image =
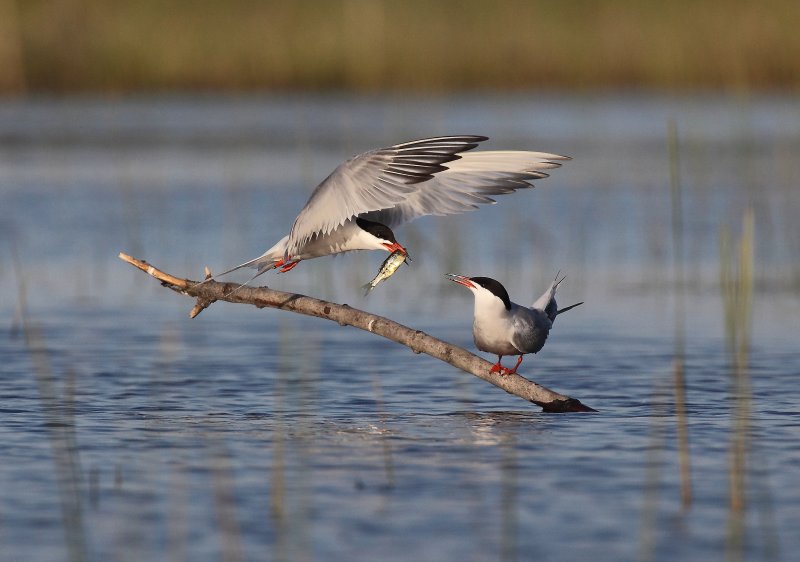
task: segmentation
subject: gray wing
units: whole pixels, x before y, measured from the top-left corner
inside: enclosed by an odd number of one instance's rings
[[[528,309],[521,307],[517,307],[513,313],[514,317],[513,323],[514,327],[514,333],[512,337],[512,344],[522,353],[536,353],[541,350],[545,343],[552,325],[551,321],[543,311]]]
[[[524,151],[478,151],[464,154],[457,160],[451,162],[441,171],[428,180],[414,185],[409,193],[394,205],[365,214],[365,218],[394,227],[422,216],[456,214],[477,209],[479,204],[492,204],[496,202],[491,196],[512,193],[519,189],[534,187],[531,182],[549,176],[542,170],[560,167],[559,161],[569,160],[568,157],[548,153]]]
[[[418,183],[429,181],[437,173],[446,169],[443,165],[459,158],[459,153],[472,149],[488,137],[463,135],[437,137],[413,141],[371,151],[355,156],[337,167],[315,190],[297,217],[291,229],[287,246],[287,254],[294,254],[315,236],[328,234],[352,217],[395,206],[416,192]]]

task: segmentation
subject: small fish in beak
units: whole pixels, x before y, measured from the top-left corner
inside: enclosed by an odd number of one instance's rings
[[[379,283],[391,277],[403,263],[409,262],[411,261],[405,249],[398,249],[391,253],[382,264],[380,270],[373,280],[361,287],[365,290],[365,296],[369,294]]]

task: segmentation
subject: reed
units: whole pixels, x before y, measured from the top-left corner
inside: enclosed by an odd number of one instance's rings
[[[81,466],[75,428],[75,403],[74,399],[75,373],[71,371],[66,372],[62,393],[59,397],[57,381],[41,326],[32,321],[28,313],[26,282],[16,248],[12,243],[11,248],[13,270],[16,272],[18,307],[25,344],[30,354],[33,374],[35,380],[42,412],[42,423],[52,452],[54,473],[59,495],[66,547],[65,558],[71,562],[78,562],[87,559],[87,534],[84,519],[84,511],[82,499],[84,474]]]
[[[659,525],[659,506],[663,480],[664,453],[667,446],[667,421],[670,403],[668,388],[665,380],[656,381],[650,401],[651,410],[645,467],[643,502],[637,559],[643,562],[653,561],[656,557]]]
[[[729,230],[723,229],[721,236],[720,284],[723,303],[727,349],[731,366],[731,392],[733,404],[729,470],[729,499],[728,534],[726,553],[728,560],[744,560],[746,512],[746,477],[751,419],[751,386],[748,368],[748,361],[750,345],[754,286],[754,253],[755,223],[753,209],[748,209],[744,215],[741,238],[735,250]]]
[[[45,2],[5,0],[4,38],[0,46],[0,87],[5,92],[50,91],[234,90],[293,89],[378,91],[383,90],[421,90],[435,92],[468,88],[513,89],[550,88],[720,88],[736,91],[764,88],[797,88],[800,84],[800,37],[794,26],[800,18],[800,4],[791,0],[765,0],[761,3],[677,0],[668,4],[625,0],[597,3],[511,0],[494,5],[476,0],[407,1],[373,0],[230,1],[190,0],[124,2],[120,0],[68,0]]]
[[[206,449],[209,455],[208,464],[210,472],[211,492],[216,520],[216,529],[219,533],[220,555],[223,562],[237,562],[245,560],[242,543],[242,530],[238,518],[237,502],[235,486],[236,482],[232,456],[220,437],[210,431],[204,436],[207,442]]]
[[[673,119],[668,122],[668,144],[669,150],[672,218],[673,260],[673,271],[676,308],[675,313],[675,347],[673,364],[675,413],[677,429],[679,469],[680,475],[682,504],[685,510],[692,504],[692,495],[691,465],[686,398],[685,363],[685,306],[686,297],[685,293],[684,242],[683,196],[680,175],[679,145],[677,127]]]
[[[501,518],[500,545],[499,560],[504,561],[515,561],[519,559],[519,505],[520,501],[519,486],[519,464],[516,438],[512,432],[503,436],[500,444],[501,454],[500,510]]]
[[[378,416],[380,423],[380,430],[378,439],[381,445],[386,483],[385,485],[387,490],[393,489],[396,483],[392,445],[390,440],[391,434],[388,425],[388,416],[385,405],[382,388],[379,376],[373,372],[372,379],[372,384]]]

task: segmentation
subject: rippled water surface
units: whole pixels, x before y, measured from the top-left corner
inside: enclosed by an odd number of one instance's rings
[[[800,421],[798,410],[800,288],[800,110],[793,98],[494,96],[441,99],[315,97],[300,95],[286,98],[169,98],[6,101],[0,103],[0,546],[2,560],[585,560],[789,560],[800,548]],[[486,134],[491,149],[522,148],[567,154],[575,158],[530,191],[498,198],[498,205],[459,217],[421,219],[396,232],[416,260],[365,299],[357,288],[373,276],[384,256],[361,254],[305,262],[289,274],[260,278],[272,287],[331,299],[387,316],[471,349],[471,296],[442,277],[447,271],[496,277],[519,303],[533,302],[559,269],[567,274],[558,303],[586,302],[559,318],[544,351],[523,361],[523,375],[599,409],[597,414],[550,414],[450,366],[355,329],[273,310],[218,303],[189,321],[191,302],[116,259],[122,250],[175,274],[200,279],[205,264],[217,271],[256,256],[284,234],[312,189],[340,161],[358,151],[445,132]],[[722,231],[738,240],[746,208],[755,216],[755,288],[748,372],[751,390],[743,511],[731,510],[732,379],[719,280]],[[672,377],[681,291],[676,290],[667,132],[670,119],[677,124],[685,248],[686,378],[693,503],[681,504]]]

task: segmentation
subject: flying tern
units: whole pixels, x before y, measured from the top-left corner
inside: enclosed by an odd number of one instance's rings
[[[531,181],[549,176],[543,170],[559,167],[568,157],[542,152],[520,151],[484,151],[468,152],[489,137],[473,135],[457,135],[421,139],[369,151],[355,156],[341,164],[318,185],[294,221],[288,234],[261,255],[214,277],[218,277],[246,267],[256,268],[257,272],[246,284],[267,271],[274,269],[284,272],[291,270],[301,261],[356,250],[380,250],[407,253],[405,247],[397,241],[392,229],[404,223],[425,215],[449,215],[477,209],[479,204],[495,204],[491,196],[511,193],[519,189],[532,187]]]
[[[515,373],[522,361],[524,354],[537,353],[543,347],[556,316],[583,303],[578,303],[559,310],[555,298],[556,289],[565,278],[557,276],[544,294],[529,308],[512,302],[506,290],[501,283],[489,277],[470,277],[454,274],[447,274],[448,279],[468,288],[474,294],[474,311],[473,334],[475,345],[479,350],[497,355],[499,360],[490,370],[505,375]],[[508,355],[519,355],[517,362],[511,370],[501,366],[502,357]]]

